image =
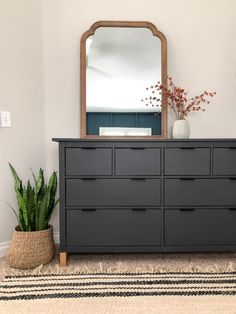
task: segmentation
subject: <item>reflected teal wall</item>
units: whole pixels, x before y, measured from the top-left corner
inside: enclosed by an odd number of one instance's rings
[[[121,112],[115,112],[117,113],[111,112],[87,112],[87,135],[99,135],[99,127],[133,127],[148,128],[152,128],[152,135],[161,135],[161,114],[153,113],[152,112],[148,113],[132,112],[133,113]]]

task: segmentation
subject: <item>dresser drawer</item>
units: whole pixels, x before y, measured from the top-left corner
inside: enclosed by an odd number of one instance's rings
[[[236,175],[236,147],[234,148],[214,148],[213,151],[213,174],[216,175]]]
[[[66,170],[66,175],[82,175],[80,176],[86,175],[90,176],[91,175],[95,176],[98,175],[112,175],[112,148],[96,148],[90,147],[92,148],[66,148],[66,157],[65,155],[66,162],[65,166]]]
[[[96,179],[92,180],[78,179],[66,179],[66,206],[117,206],[115,207],[124,206],[160,206],[160,179],[136,179]]]
[[[185,147],[181,148],[165,148],[165,160],[164,164],[165,166],[164,171],[165,175],[210,175],[210,148],[202,148]]]
[[[219,245],[236,245],[236,210],[222,209],[197,209],[191,210],[165,209],[165,245],[202,245],[206,246]]]
[[[213,205],[222,206],[227,206],[236,205],[236,180],[224,179],[199,179],[189,180],[185,179],[166,179],[164,188],[165,192],[165,205],[168,206],[215,206]]]
[[[66,231],[67,229],[66,241],[68,246],[159,246],[161,243],[161,234],[162,230],[161,227],[162,217],[161,210],[153,209],[155,210],[143,210],[121,209],[102,209],[91,211],[77,210],[68,210],[66,213]]]
[[[159,148],[116,148],[115,151],[115,174],[118,175],[160,175],[160,156],[161,156]]]

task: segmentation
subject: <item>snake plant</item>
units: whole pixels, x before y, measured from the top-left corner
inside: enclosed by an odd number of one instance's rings
[[[32,186],[30,180],[28,180],[26,185],[23,184],[13,166],[9,163],[10,168],[14,179],[14,188],[16,195],[18,206],[18,212],[10,205],[16,216],[18,221],[19,227],[21,231],[35,231],[44,230],[48,228],[48,224],[51,217],[53,211],[59,200],[55,200],[55,197],[57,189],[57,173],[53,172],[47,185],[45,182],[43,169],[42,171],[41,167],[37,176],[32,172],[34,183]]]

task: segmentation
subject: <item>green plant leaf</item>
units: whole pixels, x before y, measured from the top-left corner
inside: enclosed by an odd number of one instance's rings
[[[44,186],[44,174],[42,169],[40,167],[38,178],[36,180],[36,185],[35,189],[37,195]]]
[[[36,231],[39,230],[39,208],[37,202],[35,205],[35,229]]]
[[[22,192],[22,182],[19,178],[13,166],[9,163],[10,168],[15,181],[14,188],[15,188],[15,192],[17,192],[17,189],[21,194]]]
[[[54,205],[51,209],[49,215],[48,213],[47,221],[46,225],[48,225],[52,215],[54,209],[57,205],[59,203],[59,199],[57,199],[54,204]]]
[[[34,180],[35,186],[37,184],[36,177],[31,167],[30,170],[32,174]]]
[[[53,172],[52,176],[50,177],[49,184],[50,194],[49,211],[49,215],[50,213],[54,208],[55,206],[55,196],[57,189],[57,177],[56,172]]]
[[[18,216],[15,209],[11,206],[18,220],[19,226],[22,231],[28,231],[43,230],[47,227],[53,211],[59,200],[55,201],[55,197],[57,189],[57,175],[55,171],[51,176],[48,185],[45,182],[44,177],[44,173],[42,168],[39,169],[37,178],[31,168],[34,181],[34,185],[32,186],[30,181],[28,180],[26,185],[23,185],[14,168],[11,164],[9,164],[14,180],[14,186],[17,200],[18,204]]]
[[[27,184],[27,201],[28,215],[29,227],[29,231],[34,231],[35,229],[35,192],[30,183],[30,181],[28,181]]]
[[[22,225],[25,225],[28,231],[28,214],[27,203],[25,201],[24,195],[25,197],[24,190],[23,192],[23,197],[18,191],[17,196],[18,203],[20,210],[21,208],[23,221]]]
[[[48,206],[50,201],[50,191],[49,187],[47,188],[41,203],[39,209],[39,215],[38,230],[43,230],[48,226],[46,226],[48,210]]]
[[[21,230],[23,230],[21,222],[19,216],[16,211],[13,207],[14,206],[12,206],[8,203],[7,203],[10,208],[12,209],[14,214],[15,214],[16,218]]]

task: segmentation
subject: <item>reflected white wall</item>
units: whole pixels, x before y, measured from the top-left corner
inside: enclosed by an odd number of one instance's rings
[[[95,34],[87,39],[86,48],[87,52],[86,91],[87,112],[115,112],[119,111],[126,112],[150,112],[157,111],[157,107],[146,107],[144,102],[140,100],[146,96],[146,87],[154,84],[161,80],[161,42],[159,38],[153,35],[149,29],[145,28],[108,28],[102,27],[96,30]]]

